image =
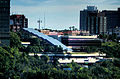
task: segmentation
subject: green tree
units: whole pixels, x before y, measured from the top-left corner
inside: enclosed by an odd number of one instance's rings
[[[46,55],[42,55],[41,58],[43,62],[44,60],[46,64],[49,60],[49,57]]]
[[[53,59],[52,65],[53,63],[54,67],[57,67],[59,63],[58,59],[59,58],[55,57]]]
[[[39,38],[32,38],[28,40],[30,41],[32,46],[40,46],[41,44],[40,45],[41,41]]]
[[[5,71],[9,70],[9,66],[10,60],[9,59],[14,57],[7,51],[1,47],[0,48],[0,73],[3,73],[3,75]]]
[[[103,43],[101,48],[101,52],[102,52],[106,53],[108,57],[115,57],[119,58],[120,56],[120,48],[119,50],[120,46],[118,43],[114,42],[105,42],[107,43]]]
[[[18,48],[22,47],[21,43],[20,38],[16,33],[12,32],[10,32],[10,47],[18,47]]]
[[[98,52],[99,47],[91,46],[89,46],[85,48],[87,53],[96,52]]]

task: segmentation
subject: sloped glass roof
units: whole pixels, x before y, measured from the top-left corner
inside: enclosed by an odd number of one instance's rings
[[[24,28],[22,29],[38,37],[39,38],[40,38],[46,41],[52,45],[54,45],[61,46],[63,49],[64,50],[72,51],[73,50],[69,48],[63,44],[59,41],[53,38],[48,36],[49,35],[43,35],[45,34],[41,33],[38,31],[31,28]]]

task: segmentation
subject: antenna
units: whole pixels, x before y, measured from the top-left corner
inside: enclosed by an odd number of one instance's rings
[[[44,14],[44,30],[45,28],[45,18],[46,20],[45,15],[45,11]]]
[[[42,19],[41,21],[39,17],[39,20],[37,21],[39,24],[39,31],[40,29],[40,23],[42,23]]]

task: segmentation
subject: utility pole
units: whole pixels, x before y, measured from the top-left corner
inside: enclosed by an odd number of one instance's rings
[[[40,31],[40,26],[42,22],[43,21],[39,19],[37,22],[39,23],[39,29]]]

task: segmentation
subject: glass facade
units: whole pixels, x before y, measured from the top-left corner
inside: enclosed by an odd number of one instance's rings
[[[85,31],[90,31],[88,32],[92,35],[97,35],[102,33],[106,33],[107,27],[108,24],[110,24],[106,21],[108,21],[108,17],[107,19],[105,15],[103,12],[98,12],[97,8],[94,6],[88,6],[88,8],[86,10],[80,11],[80,30]],[[111,21],[110,23],[112,23]]]
[[[103,15],[107,18],[103,18],[107,21],[103,23],[107,26],[106,27],[105,30],[106,28],[107,32],[114,32],[112,30],[117,27],[120,27],[120,12],[119,7],[117,11],[112,10],[108,11],[110,10],[107,10],[100,12],[105,14]]]
[[[0,0],[0,46],[8,46],[10,44],[9,39],[10,35],[9,37],[9,23],[10,9],[10,0]]]
[[[89,31],[91,35],[98,34],[98,21],[97,16],[98,12],[97,7],[93,6],[88,6],[86,10],[80,11],[80,30],[85,31]]]
[[[79,51],[79,52],[82,51],[82,52],[86,50],[84,49],[89,46],[101,46],[101,40],[96,38],[89,38],[90,37],[92,36],[87,36],[89,37],[87,38],[83,36],[83,37],[74,36],[76,37],[64,37],[64,35],[61,39],[61,42],[65,45],[72,48],[74,52]]]

